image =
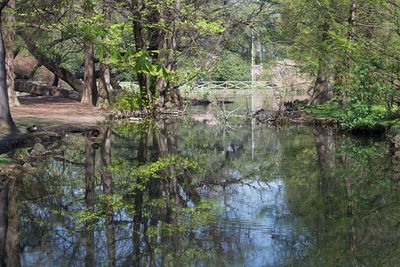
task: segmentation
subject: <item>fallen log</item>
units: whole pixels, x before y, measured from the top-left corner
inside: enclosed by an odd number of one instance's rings
[[[69,90],[54,86],[43,85],[33,82],[29,81],[17,80],[15,82],[15,87],[16,91],[20,92],[24,92],[37,96],[51,96],[68,98],[80,101],[80,95],[77,91]]]

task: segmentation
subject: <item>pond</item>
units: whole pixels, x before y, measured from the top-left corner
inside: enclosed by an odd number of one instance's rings
[[[356,138],[341,134],[330,128],[256,126],[250,119],[234,118],[227,122],[208,123],[188,117],[152,122],[108,124],[87,132],[66,135],[59,141],[16,150],[13,157],[32,170],[18,177],[11,177],[1,183],[0,230],[0,257],[4,263],[7,254],[9,267],[19,262],[24,266],[396,266],[400,265],[400,177],[384,140],[379,138]]]

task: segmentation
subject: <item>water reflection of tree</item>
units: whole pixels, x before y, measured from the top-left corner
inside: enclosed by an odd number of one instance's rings
[[[86,208],[89,213],[94,213],[95,197],[95,155],[94,144],[91,142],[92,134],[91,132],[85,132],[85,162],[84,166],[85,182],[85,196]],[[85,241],[86,245],[85,254],[85,267],[94,266],[94,227],[94,220],[88,219],[85,224],[84,230],[85,234]]]
[[[24,193],[21,210],[22,241],[23,247],[29,251],[37,251],[39,255],[48,254],[47,258],[38,259],[32,256],[32,264],[73,265],[79,262],[85,262],[89,266],[106,263],[110,266],[123,264],[132,265],[167,265],[175,262],[184,265],[196,259],[199,263],[216,262],[222,263],[225,256],[239,257],[242,240],[238,239],[215,222],[213,203],[202,202],[196,190],[196,179],[204,179],[188,168],[182,168],[179,157],[171,164],[167,164],[159,172],[156,178],[132,176],[135,171],[169,157],[174,157],[184,154],[186,158],[203,154],[197,159],[204,159],[217,162],[206,171],[211,175],[208,180],[226,178],[227,170],[237,168],[245,161],[240,155],[250,154],[244,145],[248,140],[248,133],[243,131],[244,135],[227,135],[227,147],[214,139],[209,143],[205,140],[199,140],[200,136],[205,137],[207,133],[195,134],[194,139],[188,141],[177,123],[160,122],[157,126],[149,123],[148,127],[123,125],[112,130],[107,127],[101,128],[99,138],[90,133],[73,135],[63,140],[61,150],[56,155],[42,158],[38,161],[41,169],[23,178],[24,188],[35,187],[33,191],[22,189]],[[226,244],[233,244],[226,252]],[[99,143],[101,150],[96,150]],[[239,228],[245,230],[245,226]]]
[[[17,193],[16,177],[8,177],[8,179],[1,182],[0,185],[0,266],[20,266],[19,251],[19,218],[18,214]]]
[[[291,253],[289,264],[295,262],[299,266],[322,265],[367,265],[380,266],[385,265],[389,262],[395,265],[399,264],[396,256],[399,249],[398,245],[387,245],[399,240],[400,236],[395,226],[400,216],[398,209],[398,194],[392,188],[397,184],[388,159],[387,149],[383,143],[372,139],[366,140],[358,140],[333,133],[331,129],[317,128],[313,130],[314,139],[292,140],[283,147],[285,166],[284,170],[287,196],[289,207],[293,215],[300,219],[299,232],[304,234],[304,228],[308,231],[306,245],[302,249],[302,254],[294,247],[285,249]],[[303,167],[308,169],[305,175],[301,175]],[[301,236],[295,235],[291,238],[299,240]],[[313,162],[319,163],[316,167]]]
[[[186,253],[200,252],[203,248],[189,249],[190,244],[186,242],[187,234],[195,235],[195,230],[211,217],[210,206],[204,203],[200,203],[200,199],[193,187],[187,182],[186,175],[189,171],[177,156],[176,125],[171,126],[160,122],[158,128],[150,124],[148,128],[140,126],[128,130],[135,133],[135,141],[130,140],[132,136],[124,134],[124,129],[114,129],[119,134],[111,135],[111,128],[100,128],[100,137],[94,137],[92,133],[71,137],[71,142],[64,140],[65,157],[69,160],[59,161],[50,158],[42,160],[46,168],[23,179],[27,186],[37,180],[36,187],[44,193],[43,197],[31,198],[24,204],[21,222],[25,233],[29,233],[30,238],[38,238],[40,242],[35,243],[26,235],[26,243],[30,251],[49,252],[46,262],[37,260],[36,264],[56,264],[67,263],[71,265],[84,261],[88,267],[108,262],[109,266],[124,264],[133,265],[160,264],[168,264],[179,259],[184,263],[192,259]],[[145,177],[137,176],[134,171],[143,170],[148,166],[157,167],[160,159],[165,165],[158,172]],[[112,142],[123,142],[124,151],[111,152]],[[96,148],[100,142],[100,158]],[[130,249],[126,250],[122,244],[128,244]],[[71,153],[67,150],[82,151],[78,153]],[[197,204],[201,205],[200,209],[195,211]]]
[[[74,135],[62,140],[62,153],[40,159],[42,169],[24,177],[18,196],[21,210],[16,214],[21,226],[21,247],[33,260],[35,254],[48,255],[46,261],[37,260],[36,265],[74,265],[86,261],[87,265],[129,266],[154,265],[228,265],[233,262],[241,265],[252,252],[258,253],[259,245],[249,233],[258,231],[278,249],[274,252],[278,264],[315,265],[356,264],[367,265],[368,261],[381,265],[395,264],[399,238],[396,227],[399,217],[396,181],[388,171],[392,167],[386,163],[384,146],[374,141],[364,143],[341,137],[327,129],[289,128],[275,131],[271,129],[255,130],[253,138],[245,128],[237,127],[234,133],[226,130],[221,137],[218,129],[198,123],[181,124],[164,121],[158,123],[124,124],[111,127],[101,127],[98,134]],[[218,210],[213,201],[225,198],[225,204],[246,188],[261,199],[268,187],[267,182],[276,178],[285,181],[283,206],[267,207],[258,216],[272,216],[276,225],[271,229],[262,229],[241,220],[234,207]],[[200,165],[200,170],[193,168],[193,160]],[[254,154],[249,143],[256,141]],[[380,250],[384,256],[377,254]]]
[[[102,127],[100,132],[102,137],[100,149],[102,166],[101,173],[102,180],[103,186],[103,194],[108,197],[112,197],[113,193],[113,177],[110,169],[111,165],[111,127]],[[114,217],[112,204],[106,201],[104,205],[105,217],[106,236],[107,250],[108,262],[108,266],[111,267],[116,265],[116,259],[115,236]]]

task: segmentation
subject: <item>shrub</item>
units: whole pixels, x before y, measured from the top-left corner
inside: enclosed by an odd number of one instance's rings
[[[130,111],[139,110],[140,108],[140,93],[133,90],[124,90],[123,93],[112,100],[112,107],[118,110],[119,111]]]
[[[217,81],[246,81],[250,79],[251,75],[250,67],[250,63],[244,59],[240,55],[230,52],[225,52],[221,57],[210,74],[210,79]]]

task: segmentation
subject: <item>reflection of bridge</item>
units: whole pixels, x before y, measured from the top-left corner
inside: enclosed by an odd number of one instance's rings
[[[268,81],[206,81],[200,81],[190,85],[190,91],[199,92],[217,92],[228,91],[232,92],[237,91],[252,91],[279,92],[288,94],[294,93],[298,94],[304,92],[304,89],[299,85],[278,86],[272,82]]]

